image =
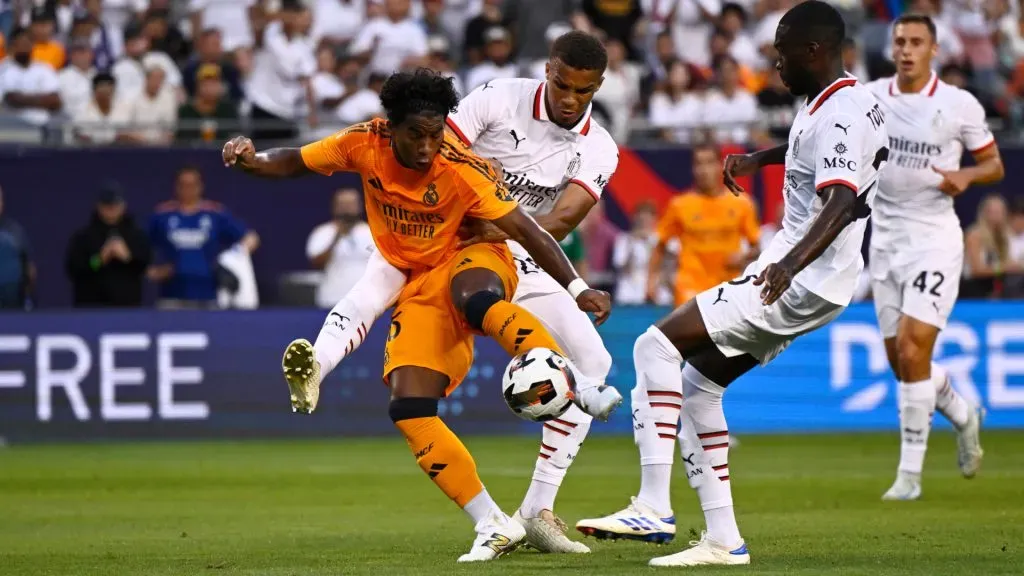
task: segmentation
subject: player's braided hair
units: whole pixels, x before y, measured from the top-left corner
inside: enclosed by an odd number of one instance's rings
[[[569,67],[580,70],[599,70],[603,72],[607,65],[607,52],[600,40],[596,36],[580,31],[574,30],[559,36],[553,43],[550,55],[551,59],[557,59]]]
[[[435,114],[445,117],[457,108],[459,97],[454,87],[453,80],[429,69],[420,68],[412,72],[400,72],[393,74],[384,82],[380,95],[381,103],[390,122],[397,125],[403,123],[408,116],[423,113]]]
[[[841,15],[834,7],[827,3],[819,0],[808,0],[795,6],[785,13],[779,24],[780,28],[784,26],[788,28],[787,34],[793,38],[808,42],[813,42],[828,48],[833,53],[838,55],[845,37],[845,23]]]

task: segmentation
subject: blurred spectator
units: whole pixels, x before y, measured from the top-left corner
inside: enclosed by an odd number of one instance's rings
[[[1011,232],[1010,245],[1011,258],[1016,262],[1024,267],[1024,196],[1018,196],[1013,199],[1009,222]]]
[[[440,73],[446,77],[452,78],[455,89],[462,96],[466,95],[467,93],[459,75],[455,71],[453,63],[451,59],[451,50],[447,39],[442,36],[433,36],[428,39],[428,56],[426,66],[431,69]]]
[[[21,120],[36,126],[44,126],[50,119],[51,113],[59,111],[62,106],[59,93],[60,85],[56,72],[48,64],[30,61],[33,47],[28,31],[24,29],[18,29],[11,34],[10,56],[0,64],[0,90],[5,108],[14,112]]]
[[[365,22],[366,0],[315,0],[312,4],[313,22],[311,35],[315,43],[326,42],[335,47],[346,47],[359,32]]]
[[[307,35],[311,22],[310,12],[298,0],[288,0],[282,5],[281,20],[268,25],[263,33],[263,47],[255,55],[252,74],[248,83],[248,96],[252,104],[251,117],[254,123],[253,135],[256,140],[290,140],[298,135],[297,121],[303,108],[301,104],[304,99],[309,111],[308,119],[310,126],[315,126],[317,119],[311,80],[316,71],[316,60],[312,41]]]
[[[718,0],[671,0],[667,2],[655,2],[650,15],[656,22],[664,22],[673,39],[677,57],[699,68],[710,68],[711,58],[709,50],[709,43],[716,19],[720,16],[721,4]]]
[[[510,60],[512,48],[510,35],[508,31],[499,27],[489,28],[485,35],[484,60],[469,70],[466,77],[466,88],[470,91],[492,80],[502,78],[514,78],[518,76],[518,67]]]
[[[942,81],[961,89],[967,89],[967,74],[961,65],[951,63],[943,66],[940,70],[939,74]]]
[[[660,82],[667,80],[670,66],[677,61],[675,45],[670,32],[666,31],[657,34],[654,44],[654,49],[649,55],[647,64],[650,72],[648,82],[652,87]]]
[[[206,64],[197,71],[198,84],[194,98],[180,107],[178,111],[178,122],[175,140],[182,143],[199,141],[208,142],[220,142],[229,138],[231,134],[239,132],[240,127],[237,106],[224,97],[224,84],[221,77],[221,68],[215,64]]]
[[[102,9],[100,14],[102,22],[113,30],[125,30],[131,22],[139,22],[149,8],[150,4],[150,0],[102,0]]]
[[[691,90],[694,85],[689,67],[679,59],[668,65],[668,77],[661,87],[652,95],[649,104],[649,121],[652,126],[661,130],[661,137],[667,140],[683,143],[691,142],[693,131],[702,126],[705,118],[705,104],[703,95]]]
[[[443,21],[445,6],[444,0],[422,0],[423,13],[421,21],[421,25],[427,37],[438,36],[445,38],[451,46],[453,39],[449,35]]]
[[[350,53],[358,56],[367,63],[370,71],[383,74],[388,74],[401,69],[422,64],[427,54],[427,36],[423,28],[410,14],[410,0],[385,0],[385,16],[369,21],[356,37],[349,49]]]
[[[386,75],[378,74],[371,74],[366,88],[360,89],[344,100],[337,109],[337,116],[344,124],[348,125],[368,120],[383,115],[383,109],[380,102],[380,92],[386,79]]]
[[[150,220],[149,237],[153,247],[155,264],[148,271],[149,278],[159,284],[159,299],[157,305],[162,308],[210,308],[216,306],[217,288],[223,277],[223,271],[217,261],[221,252],[239,243],[251,254],[259,244],[259,237],[218,203],[202,200],[203,184],[200,172],[196,168],[186,167],[178,171],[175,191],[176,199],[159,205]]]
[[[753,40],[763,60],[760,68],[768,68],[773,66],[777,57],[774,43],[777,27],[783,15],[795,4],[797,0],[763,0],[758,3],[757,9],[761,15],[754,27]]]
[[[997,30],[998,20],[1006,13],[1006,3],[993,0],[955,0],[944,4],[943,12],[962,42],[966,59],[972,68],[973,85],[979,93],[990,98],[998,92],[999,78],[996,71],[997,61],[993,37]]]
[[[167,83],[177,94],[182,82],[181,73],[174,61],[166,53],[150,51],[149,38],[145,36],[139,26],[132,23],[125,32],[125,55],[117,61],[112,70],[117,83],[117,98],[131,101],[145,89],[147,69],[153,66],[158,66],[163,69]]]
[[[581,6],[583,14],[587,17],[592,25],[603,32],[606,40],[614,40],[618,42],[628,51],[632,43],[636,27],[642,16],[641,0],[621,0],[614,2],[608,2],[600,0],[582,0]]]
[[[637,65],[626,60],[626,48],[620,40],[611,39],[605,42],[608,58],[608,62],[603,82],[594,99],[608,110],[611,118],[611,124],[607,127],[616,142],[624,145],[628,139],[630,119],[640,102],[640,91],[641,71]]]
[[[346,89],[338,74],[339,65],[333,49],[329,44],[323,44],[317,51],[317,72],[313,77],[311,83],[315,101],[317,118],[330,118],[335,116],[338,105],[343,101],[346,94]],[[329,135],[336,130],[336,126],[326,125],[315,130],[313,137],[318,139]]]
[[[768,84],[758,93],[757,98],[761,119],[770,136],[777,141],[787,141],[789,130],[796,113],[796,98],[783,83],[777,70],[772,69],[767,76]]]
[[[38,6],[33,11],[29,30],[33,45],[32,52],[32,61],[48,64],[53,70],[59,70],[64,67],[66,56],[64,45],[55,38],[56,30],[56,22],[53,10],[44,6]]]
[[[729,39],[729,54],[742,65],[752,70],[758,70],[763,66],[764,62],[756,44],[747,31],[748,15],[743,6],[736,3],[729,2],[723,4],[719,22],[720,30]]]
[[[715,77],[717,88],[709,91],[705,98],[703,117],[713,120],[713,124],[719,127],[715,132],[715,139],[721,143],[729,143],[742,144],[748,141],[750,134],[749,128],[758,118],[758,107],[757,99],[740,85],[738,64],[730,55],[719,57],[715,67]]]
[[[209,28],[201,32],[196,43],[196,52],[184,67],[182,76],[183,84],[189,96],[195,96],[198,80],[198,75],[203,66],[212,65],[218,67],[220,78],[227,84],[227,97],[237,102],[242,100],[244,96],[241,81],[241,77],[238,67],[226,57],[222,48],[221,33],[217,28]]]
[[[25,309],[28,296],[31,292],[35,281],[36,271],[31,259],[31,251],[28,237],[20,224],[4,213],[3,192],[0,188],[0,309]]]
[[[712,145],[701,145],[693,148],[693,188],[672,199],[658,223],[658,242],[654,249],[649,265],[648,300],[653,301],[657,296],[651,289],[656,287],[666,246],[673,239],[679,240],[680,248],[677,275],[675,281],[675,306],[681,305],[703,291],[734,278],[758,255],[760,231],[756,206],[747,194],[735,196],[722,185],[722,159],[719,149]]]
[[[463,45],[464,55],[464,64],[470,66],[475,65],[484,60],[485,32],[496,25],[508,29],[513,25],[513,21],[504,15],[502,8],[503,0],[483,0],[483,4],[480,14],[469,20],[466,26]]]
[[[191,18],[193,37],[199,32],[213,28],[220,30],[223,49],[229,53],[244,48],[251,48],[254,44],[253,25],[254,11],[258,9],[259,3],[255,0],[189,0],[189,8]]]
[[[558,22],[550,24],[545,33],[545,38],[547,42],[548,50],[547,54],[536,59],[528,65],[528,69],[523,71],[526,76],[538,80],[546,80],[546,70],[549,59],[550,50],[555,41],[561,36],[573,30],[568,24]]]
[[[1010,254],[1010,242],[1011,232],[1008,219],[1006,202],[1000,195],[993,194],[984,198],[980,204],[976,221],[965,233],[965,250],[964,277],[970,279],[982,279],[1002,276],[1007,273],[1024,273],[1024,265],[1011,259]]]
[[[88,224],[73,234],[67,248],[65,267],[73,286],[73,305],[77,307],[98,307],[103,306],[136,307],[141,305],[143,280],[151,257],[149,242],[144,232],[136,223],[132,215],[127,213],[124,199],[119,187],[112,182],[103,186],[98,197],[95,209]]]
[[[331,308],[347,294],[364,273],[368,259],[374,248],[374,242],[368,225],[361,220],[362,202],[361,194],[355,189],[346,188],[337,191],[333,197],[332,220],[318,226],[311,232],[306,245],[306,253],[312,267],[325,272],[316,293],[316,304],[322,308]]]
[[[115,142],[118,138],[120,130],[126,128],[130,117],[130,111],[125,100],[115,97],[116,81],[113,76],[105,72],[100,72],[93,77],[92,84],[93,95],[91,101],[83,108],[79,109],[72,118],[74,135],[79,142],[94,144],[109,144]]]
[[[547,56],[546,31],[552,22],[571,22],[583,14],[577,11],[577,2],[573,0],[507,0],[504,5],[504,16],[513,23],[512,34],[516,43],[516,56],[518,60],[529,62]]]
[[[855,39],[848,37],[844,39],[842,49],[842,57],[845,70],[860,80],[864,84],[870,80],[867,70],[861,58],[860,51]]]
[[[615,279],[611,264],[611,257],[616,237],[622,232],[606,217],[603,205],[599,200],[586,216],[578,229],[586,249],[585,257],[588,283],[603,290],[610,291],[614,289]]]
[[[165,73],[161,66],[151,63],[146,70],[145,86],[142,92],[126,102],[128,113],[128,122],[131,128],[122,134],[122,140],[133,143],[153,145],[168,144],[172,141],[177,118],[178,103],[174,92],[165,83]]]
[[[656,221],[656,207],[651,201],[643,201],[634,210],[629,233],[623,233],[616,236],[612,260],[618,276],[614,295],[616,303],[630,305],[644,304],[647,298],[647,290],[649,263],[652,251],[657,242],[654,225]],[[671,304],[671,292],[661,286],[660,294],[656,289],[656,304]],[[668,298],[663,298],[666,293]]]
[[[88,37],[92,44],[96,60],[95,65],[98,70],[108,71],[123,54],[124,50],[124,37],[121,29],[115,29],[103,23],[101,18],[102,6],[102,0],[84,0],[85,14],[76,16],[72,29],[72,36]]]
[[[164,9],[154,9],[147,13],[143,22],[143,34],[149,39],[151,50],[168,54],[175,63],[184,64],[191,54],[192,47],[178,28],[170,23],[168,11]]]
[[[92,99],[92,80],[96,72],[93,62],[94,55],[90,44],[83,39],[73,41],[70,48],[70,64],[58,73],[59,90],[64,112],[71,117],[79,116]]]

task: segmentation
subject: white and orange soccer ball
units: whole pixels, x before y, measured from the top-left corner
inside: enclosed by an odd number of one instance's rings
[[[576,382],[568,360],[557,352],[546,348],[536,348],[512,358],[505,371],[502,383],[503,396],[510,409],[518,416],[526,420],[540,422],[551,420],[560,416],[572,405],[576,392]]]

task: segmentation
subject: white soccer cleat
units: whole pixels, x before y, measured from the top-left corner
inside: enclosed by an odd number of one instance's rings
[[[526,537],[526,529],[521,525],[503,513],[495,513],[476,525],[477,536],[470,551],[459,557],[458,562],[483,562],[493,560],[518,548]]]
[[[574,400],[577,406],[587,414],[600,421],[607,421],[610,415],[623,401],[623,397],[614,386],[603,384],[598,386],[592,386],[585,388],[577,388]]]
[[[631,497],[631,503],[627,508],[605,517],[580,520],[576,525],[577,530],[588,536],[593,536],[598,539],[623,539],[636,540],[660,544],[669,542],[674,538],[676,529],[674,516],[662,518],[654,511],[640,502],[637,498]]]
[[[980,430],[985,414],[984,408],[978,407],[971,410],[968,420],[962,428],[957,430],[958,458],[958,464],[962,474],[966,478],[973,478],[980,468],[984,452],[980,445]]]
[[[654,558],[649,561],[649,566],[660,567],[684,567],[708,565],[745,565],[750,564],[750,556],[746,544],[741,540],[740,545],[734,548],[727,547],[711,539],[708,533],[704,530],[699,541],[690,541],[690,548],[672,555]]]
[[[524,518],[520,510],[515,513],[513,520],[523,526],[526,532],[526,544],[539,551],[547,553],[590,554],[590,548],[579,542],[570,540],[565,533],[567,529],[566,524],[549,510],[543,510],[538,517],[530,518]]]
[[[282,369],[290,390],[291,403],[293,412],[307,414],[311,414],[316,407],[319,399],[321,379],[321,372],[320,363],[316,360],[313,346],[307,339],[298,339],[291,342],[286,349],[282,361]]]
[[[920,474],[913,474],[901,471],[898,471],[897,479],[887,492],[881,498],[887,501],[907,501],[916,500],[920,498],[922,491]]]

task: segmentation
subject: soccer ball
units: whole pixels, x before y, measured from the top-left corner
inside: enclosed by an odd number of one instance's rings
[[[526,420],[540,422],[551,420],[561,416],[572,404],[575,396],[576,382],[567,359],[558,353],[547,348],[535,348],[513,358],[504,372],[502,387],[504,399],[513,413]]]

